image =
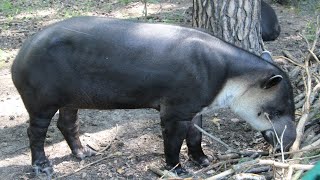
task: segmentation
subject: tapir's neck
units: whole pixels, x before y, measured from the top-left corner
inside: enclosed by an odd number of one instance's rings
[[[208,43],[210,55],[207,57],[214,57],[215,60],[220,60],[221,62],[222,63],[226,65],[228,73],[228,78],[242,76],[243,74],[247,74],[253,72],[257,72],[265,70],[276,69],[276,67],[270,63],[265,60],[264,60],[258,56],[248,52],[248,51],[244,50],[215,37],[211,37],[216,39],[210,41],[210,43]]]
[[[233,109],[234,102],[244,94],[249,87],[260,79],[267,73],[268,74],[273,71],[277,72],[279,70],[275,66],[257,56],[246,51],[229,44],[222,44],[226,42],[220,41],[214,41],[218,44],[211,44],[213,49],[218,49],[218,51],[212,51],[211,58],[212,56],[220,60],[224,65],[226,73],[227,72],[223,86],[219,92],[215,97],[213,102],[208,106],[200,112],[205,112],[221,108],[229,108]]]
[[[243,94],[247,89],[248,85],[245,81],[241,81],[241,79],[235,78],[231,78],[233,79],[228,79],[216,97],[215,97],[213,102],[208,106],[204,108],[203,109],[200,113],[203,113],[210,112],[210,111],[222,108],[232,108],[232,106],[235,100]]]

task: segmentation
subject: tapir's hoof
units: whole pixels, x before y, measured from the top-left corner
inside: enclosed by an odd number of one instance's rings
[[[197,158],[195,158],[190,155],[189,156],[190,160],[198,165],[200,165],[202,167],[207,167],[210,163],[211,160],[210,159],[208,156],[204,155]]]
[[[178,166],[174,168],[174,166],[167,165],[166,164],[165,169],[170,170],[174,173],[175,173],[180,176],[183,175],[187,175],[188,173],[188,171],[180,165],[178,165]]]
[[[80,149],[74,151],[73,154],[78,158],[82,160],[86,157],[88,157],[93,156],[97,154],[97,151],[94,150],[86,146],[84,148]]]
[[[51,161],[47,160],[39,162],[35,162],[33,166],[32,165],[33,171],[37,177],[40,173],[45,173],[47,175],[48,179],[51,179],[51,175],[52,176],[54,171],[53,170]]]

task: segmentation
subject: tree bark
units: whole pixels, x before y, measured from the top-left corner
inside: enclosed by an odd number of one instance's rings
[[[263,49],[263,43],[261,35],[260,21],[261,7],[261,0],[193,0],[193,14],[192,23],[193,27],[203,28],[213,33],[213,35],[222,39],[230,43],[247,50],[256,54],[260,54]]]

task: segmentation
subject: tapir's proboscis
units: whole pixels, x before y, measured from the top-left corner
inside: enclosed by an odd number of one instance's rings
[[[276,147],[275,133],[283,136],[283,145],[286,151],[296,138],[296,131],[294,123],[294,105],[292,87],[286,74],[272,62],[265,60],[271,58],[269,54],[264,54],[260,57],[223,41],[204,32],[193,29],[170,25],[152,24],[97,17],[76,17],[53,24],[35,35],[24,43],[17,56],[12,66],[12,78],[27,110],[30,118],[28,133],[30,144],[33,168],[36,173],[44,172],[51,176],[53,172],[52,164],[46,156],[44,150],[44,145],[47,129],[54,114],[59,110],[59,117],[57,125],[75,156],[81,159],[96,154],[95,150],[82,146],[79,137],[79,122],[77,118],[78,109],[119,109],[152,108],[159,110],[164,144],[164,149],[166,164],[166,168],[171,168],[179,164],[179,155],[182,142],[186,139],[189,157],[201,166],[207,166],[210,162],[201,147],[201,133],[194,127],[194,123],[201,126],[200,114],[204,111],[224,107],[228,107],[247,122],[255,129],[262,132],[268,142]],[[182,173],[186,170],[180,164],[175,169],[177,173]],[[270,120],[264,115],[269,114]]]

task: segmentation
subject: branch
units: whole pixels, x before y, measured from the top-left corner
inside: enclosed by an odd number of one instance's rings
[[[97,160],[86,165],[82,167],[77,169],[74,171],[70,173],[68,173],[64,175],[57,177],[57,179],[61,179],[61,178],[69,176],[74,174],[88,167],[98,163],[106,159],[116,157],[120,155],[111,154],[107,156]]]
[[[266,180],[265,176],[261,175],[259,175],[251,173],[240,173],[235,175],[234,174],[233,179],[238,180],[248,180],[246,179],[255,180]]]
[[[232,166],[232,168],[214,176],[208,178],[205,180],[214,180],[225,177],[234,173],[244,171],[248,166],[259,165],[270,165],[277,168],[289,168],[293,170],[308,170],[314,167],[314,165],[295,164],[290,164],[281,162],[277,162],[273,160],[265,160],[259,159],[261,160],[254,160],[242,163],[235,165]]]
[[[102,161],[109,158],[119,156],[114,154],[110,154],[107,156],[102,158],[95,161],[84,166],[80,168],[75,170],[74,172],[68,173],[57,178],[58,179],[69,176],[78,172],[86,168]],[[118,124],[116,124],[116,131],[115,135],[112,140],[111,140],[109,145],[105,148],[101,150],[97,153],[97,155],[99,154],[103,154],[102,152],[110,148],[112,143],[116,138],[118,131]]]
[[[162,178],[159,179],[164,178],[170,178],[179,179],[183,179],[178,177],[180,176],[178,176],[174,173],[167,170],[165,170],[163,171],[153,166],[148,166],[148,169],[155,173],[156,174]]]
[[[228,145],[218,138],[210,134],[204,130],[196,124],[194,124],[194,125],[198,130],[206,135],[212,139],[218,142],[228,149],[229,151],[236,152],[235,150]]]

